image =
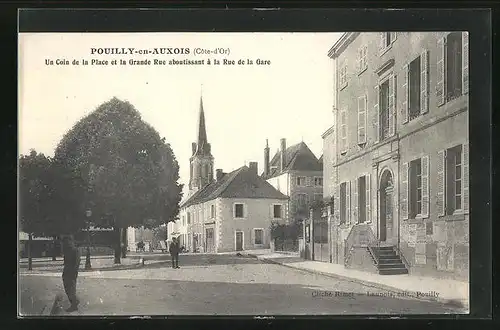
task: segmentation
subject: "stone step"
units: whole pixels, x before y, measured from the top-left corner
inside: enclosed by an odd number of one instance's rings
[[[405,265],[401,262],[397,262],[397,263],[378,264],[378,268],[379,270],[384,269],[392,269],[401,268],[405,269]]]
[[[391,269],[379,269],[379,274],[384,275],[395,275],[408,274],[408,270],[405,268],[395,268]]]
[[[383,264],[400,263],[401,261],[401,259],[400,258],[396,256],[397,257],[385,258],[379,258],[379,264]]]

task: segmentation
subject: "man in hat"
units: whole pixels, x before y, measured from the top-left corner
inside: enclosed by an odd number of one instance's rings
[[[176,269],[181,268],[178,266],[179,252],[179,244],[176,238],[174,237],[173,236],[172,241],[169,246],[169,251],[171,255],[172,261],[172,268]]]
[[[63,239],[64,266],[62,275],[64,288],[69,300],[71,305],[66,311],[69,312],[77,311],[78,309],[79,300],[76,295],[76,286],[78,273],[81,259],[79,250],[76,246],[72,236],[65,236]]]

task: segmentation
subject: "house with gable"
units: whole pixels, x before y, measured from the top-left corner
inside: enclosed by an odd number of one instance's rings
[[[211,148],[207,138],[203,105],[202,99],[200,105],[198,129],[198,141],[192,144],[192,156],[190,160],[190,170],[189,191],[187,199],[182,202],[180,208],[180,217],[178,229],[181,246],[190,251],[213,253],[265,248],[270,248],[270,227],[272,220],[281,220],[287,213],[288,197],[276,189],[264,179],[258,175],[258,162],[250,162],[248,166],[243,166],[229,173],[224,173],[221,169],[217,169],[215,178],[213,177],[214,159],[211,152]]]

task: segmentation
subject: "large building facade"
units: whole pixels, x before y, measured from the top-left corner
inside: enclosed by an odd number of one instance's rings
[[[377,33],[345,33],[328,52],[334,63],[334,126],[323,134],[324,144],[324,196],[333,198],[334,206],[329,213],[332,262],[347,263],[354,245],[363,240],[381,246],[393,246],[411,273],[468,278],[469,265],[469,233],[468,84],[468,34],[460,32],[397,32]]]

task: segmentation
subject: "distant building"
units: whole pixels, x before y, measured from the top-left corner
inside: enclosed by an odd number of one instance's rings
[[[269,148],[267,139],[264,151],[264,156],[265,162],[262,177],[279,191],[288,196],[289,196],[289,212],[284,219],[286,223],[304,219],[309,217],[309,206],[313,200],[322,200],[323,196],[323,171],[322,164],[304,142],[287,147],[285,138],[280,140],[280,148],[275,154],[271,160],[269,160]]]
[[[221,170],[217,170],[216,180],[213,176],[214,160],[207,138],[203,102],[200,100],[200,108],[197,143],[192,144],[192,156],[190,160],[190,177],[188,198],[181,203],[180,218],[175,226],[180,238],[180,244],[190,251],[211,252],[238,251],[248,249],[268,248],[270,240],[270,226],[273,219],[282,219],[287,211],[287,203],[288,197],[277,190],[258,175],[257,163],[253,162],[227,174]]]

